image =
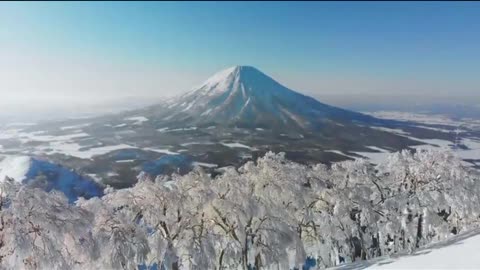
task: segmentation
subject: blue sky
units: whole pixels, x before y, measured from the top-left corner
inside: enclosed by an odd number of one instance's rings
[[[172,95],[189,90],[217,71],[233,65],[253,65],[293,89],[309,94],[380,94],[451,95],[480,96],[480,3],[476,2],[221,2],[43,2],[36,3],[3,2],[0,6],[0,59],[0,91],[10,100],[42,97],[46,101],[72,99],[89,99],[93,97],[112,98],[131,95],[152,96]]]

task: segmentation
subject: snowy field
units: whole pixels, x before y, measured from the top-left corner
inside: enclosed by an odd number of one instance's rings
[[[431,124],[451,126],[455,127],[462,126],[475,129],[480,129],[480,120],[474,119],[464,118],[460,120],[454,119],[444,115],[435,115],[414,113],[393,111],[379,111],[377,112],[370,112],[372,113],[364,112],[378,118],[387,119],[393,119],[403,121],[409,121],[424,124]]]
[[[418,123],[417,127],[433,130],[446,133],[455,132],[452,130],[430,127],[424,125],[440,125],[454,127],[459,133],[459,143],[464,145],[468,149],[454,149],[454,143],[448,140],[436,139],[421,139],[413,136],[408,132],[399,128],[394,129],[382,127],[372,127],[375,129],[396,134],[416,141],[422,142],[423,144],[410,147],[419,149],[432,148],[449,149],[454,151],[455,155],[463,159],[467,159],[471,160],[480,159],[480,138],[465,137],[467,130],[464,128],[469,128],[473,130],[480,130],[480,120],[468,119],[454,120],[446,116],[440,115],[429,115],[390,111],[380,111],[369,114],[378,118],[389,119],[404,121],[408,121]],[[369,147],[375,152],[352,152],[368,159],[373,163],[377,164],[383,160],[390,151],[386,149]],[[473,161],[463,163],[468,166],[479,166],[480,163]],[[352,157],[345,153],[337,151],[337,154]],[[333,150],[328,150],[325,152],[333,152]]]
[[[477,255],[480,250],[480,231],[476,230],[457,236],[453,237],[449,240],[430,245],[427,247],[416,250],[413,254],[401,255],[393,257],[382,257],[368,261],[349,264],[331,269],[347,270],[360,269],[438,269],[480,269],[480,256]]]

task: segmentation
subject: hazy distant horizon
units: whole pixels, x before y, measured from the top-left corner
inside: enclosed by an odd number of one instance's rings
[[[370,112],[384,110],[392,111],[419,112],[431,110],[433,108],[444,109],[440,112],[436,111],[431,113],[439,114],[454,115],[460,117],[465,117],[464,112],[452,113],[452,109],[460,105],[463,110],[468,110],[470,114],[480,117],[480,106],[477,98],[456,96],[458,97],[439,96],[432,98],[428,96],[417,95],[409,96],[395,96],[384,94],[367,95],[361,94],[352,94],[348,95],[340,94],[313,94],[305,93],[321,102],[347,109],[362,112]],[[116,113],[129,110],[141,108],[152,105],[159,104],[169,97],[139,97],[132,96],[128,97],[121,97],[104,101],[86,101],[74,103],[67,102],[62,104],[46,105],[48,104],[31,104],[27,107],[28,103],[22,104],[10,104],[1,106],[3,110],[0,116],[0,124],[4,123],[21,122],[34,122],[99,116],[110,113]]]
[[[154,101],[183,93],[198,85],[216,72],[234,65],[249,65],[254,66],[291,89],[313,97],[328,96],[375,96],[406,97],[419,96],[423,99],[452,98],[467,103],[480,98],[480,78],[476,74],[480,68],[480,35],[480,2],[416,2],[412,3],[392,2],[377,3],[303,2],[228,3],[132,2],[2,2],[0,6],[0,75],[0,106],[12,113],[17,109],[51,110],[64,107],[102,106],[125,100]]]

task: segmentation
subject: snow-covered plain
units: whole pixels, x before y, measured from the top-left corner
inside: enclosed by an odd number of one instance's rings
[[[480,128],[480,120],[477,119],[463,118],[461,120],[457,119],[453,119],[445,115],[438,115],[414,113],[409,112],[391,111],[378,111],[376,112],[363,112],[375,117],[385,119],[393,119],[403,121],[407,121],[419,123],[423,124],[451,126],[454,127],[466,127],[476,129]]]
[[[480,143],[476,140],[469,138],[463,138],[462,143],[469,148],[467,149],[458,149],[452,150],[454,154],[463,159],[480,159]],[[419,141],[425,144],[410,146],[411,148],[420,149],[435,148],[440,149],[451,150],[454,144],[450,141],[438,139],[421,139],[410,136],[404,136],[414,140]],[[370,148],[378,152],[353,152],[369,160],[373,163],[377,164],[386,158],[386,156],[392,152],[385,149],[377,148]],[[331,152],[333,150],[326,150],[329,151]]]
[[[57,153],[77,157],[83,159],[90,159],[95,156],[105,154],[116,150],[127,149],[131,149],[136,147],[125,144],[113,145],[106,146],[94,147],[87,149],[83,149],[84,147],[76,143],[60,142],[50,143],[51,150],[45,149],[45,153],[50,154]]]
[[[439,242],[417,250],[413,253],[388,257],[381,257],[367,261],[363,261],[333,268],[338,270],[369,269],[383,270],[394,269],[480,269],[480,256],[477,255],[480,250],[480,230],[474,230],[457,236],[453,236],[448,240]]]
[[[372,128],[392,133],[423,143],[424,144],[410,146],[411,148],[420,149],[433,148],[452,149],[457,156],[465,160],[476,160],[480,159],[480,138],[464,137],[466,127],[476,130],[480,130],[480,121],[471,119],[453,120],[446,116],[438,115],[429,115],[399,112],[394,112],[382,111],[369,114],[379,118],[399,120],[420,123],[417,127],[433,130],[446,133],[459,132],[459,142],[467,147],[467,149],[459,148],[454,149],[455,144],[451,141],[440,139],[423,139],[412,136],[411,134],[399,128],[372,127]],[[384,159],[390,151],[381,149],[380,152],[355,152],[363,157],[368,158],[372,163],[377,163]],[[451,130],[442,128],[438,128],[427,126],[425,125],[441,125],[453,127]],[[479,165],[474,161],[464,162],[464,164],[471,166]]]
[[[352,152],[366,158],[371,162],[375,164],[378,164],[384,160],[389,153],[391,153],[390,151],[377,147],[371,146],[367,147],[377,152]]]

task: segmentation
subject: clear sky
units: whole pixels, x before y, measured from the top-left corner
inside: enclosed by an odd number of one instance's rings
[[[340,94],[443,95],[480,96],[480,2],[242,2],[177,2],[0,2],[0,84],[1,102],[11,104],[16,102],[57,103],[68,101],[97,101],[128,96],[149,96],[156,97],[174,94],[189,90],[217,71],[233,65],[253,65],[292,89],[308,94]]]

